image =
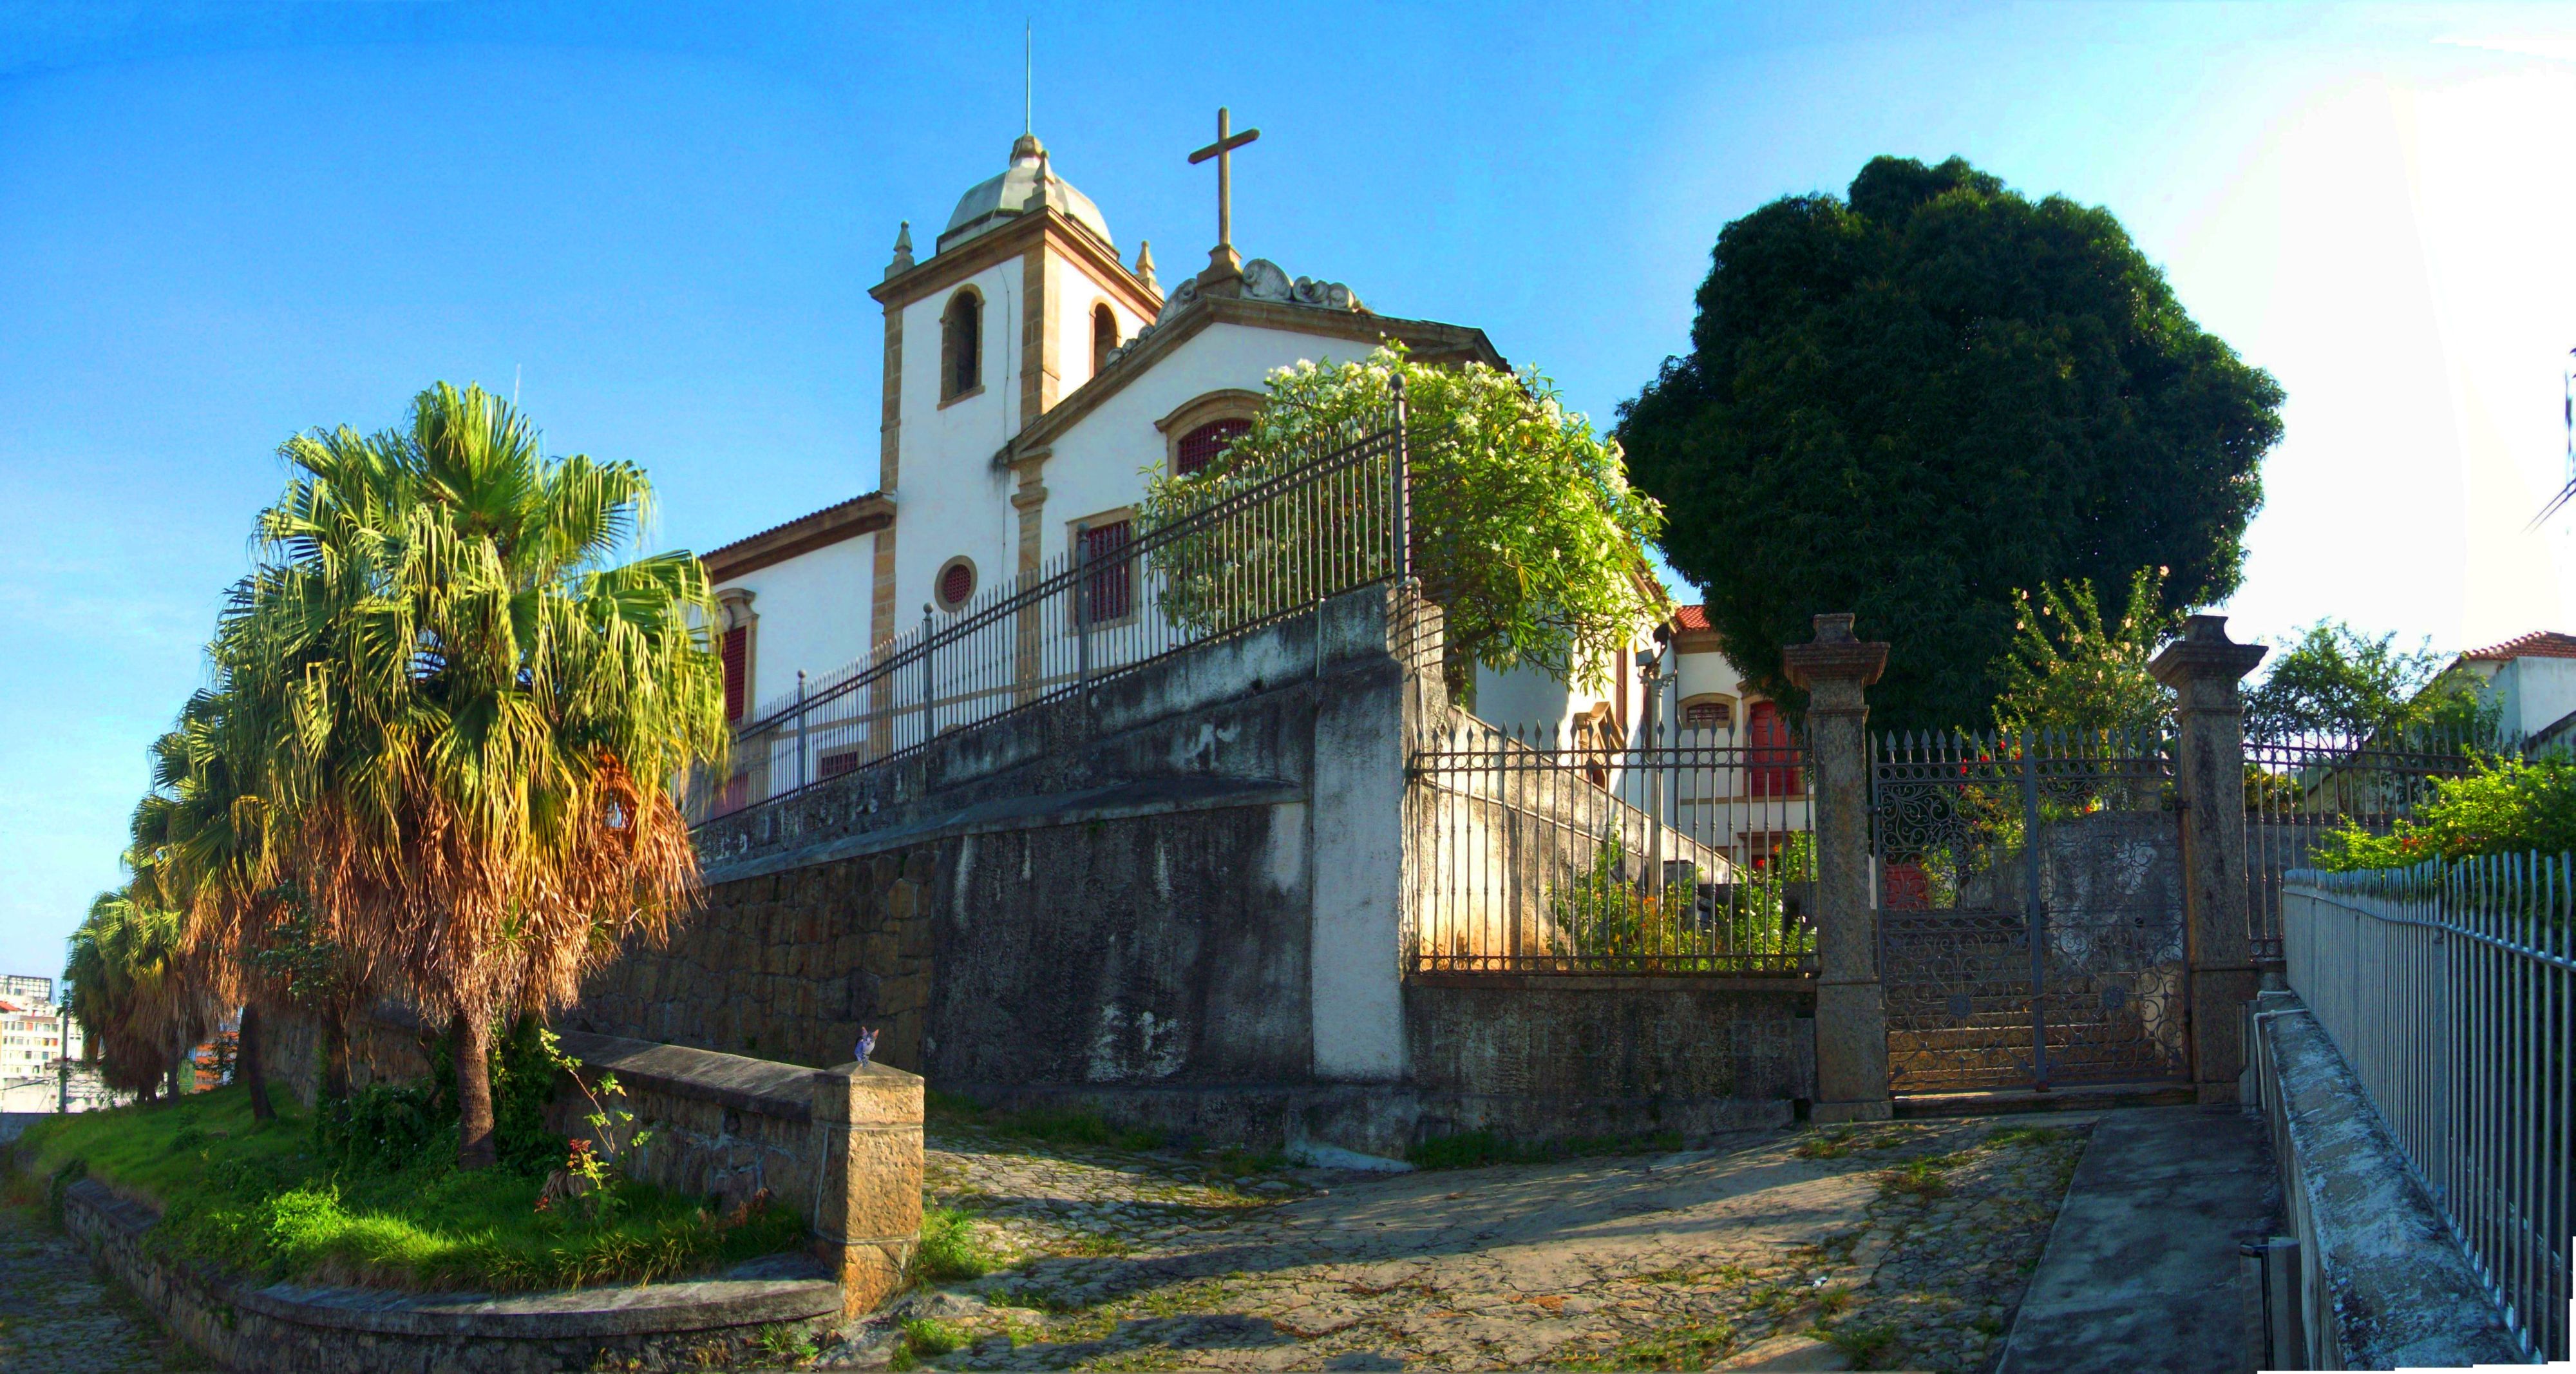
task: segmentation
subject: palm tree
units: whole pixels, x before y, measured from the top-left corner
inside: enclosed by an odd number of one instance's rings
[[[686,552],[616,561],[634,542],[652,501],[646,476],[630,464],[545,456],[533,428],[497,397],[443,383],[416,397],[407,429],[366,437],[346,429],[294,437],[280,450],[294,472],[285,495],[260,518],[266,558],[228,610],[216,657],[279,724],[264,770],[268,801],[294,825],[287,876],[337,944],[367,953],[421,1010],[451,1026],[461,1112],[459,1164],[475,1168],[494,1159],[488,1060],[493,1022],[508,1011],[546,1011],[573,1000],[583,973],[614,955],[628,937],[659,939],[696,895],[696,859],[669,785],[699,763],[720,766],[726,744],[721,669],[706,637],[715,612],[701,565]]]
[[[271,810],[257,784],[268,737],[248,698],[232,692],[221,660],[216,664],[219,686],[191,697],[176,726],[153,746],[152,789],[134,811],[128,855],[132,893],[180,917],[179,959],[191,983],[224,1007],[240,1007],[238,1066],[257,1120],[275,1116],[266,1092],[262,1003],[276,996],[273,980],[260,978],[256,955],[282,904]]]
[[[88,1055],[100,1064],[109,1086],[139,1093],[146,1101],[172,1072],[178,1056],[202,1037],[208,1023],[207,1006],[182,967],[182,927],[178,914],[136,901],[130,891],[119,889],[100,893],[71,940],[65,975],[71,985],[70,1006],[83,1025]]]

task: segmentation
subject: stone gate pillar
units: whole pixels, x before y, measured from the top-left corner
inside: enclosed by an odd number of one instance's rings
[[[1857,641],[1848,613],[1814,616],[1815,640],[1784,649],[1785,670],[1792,682],[1809,692],[1809,792],[1817,865],[1814,898],[1819,964],[1816,1015],[1817,1098],[1811,1117],[1821,1123],[1887,1119],[1891,1115],[1884,1000],[1878,967],[1870,834],[1870,769],[1864,688],[1880,679],[1889,650],[1887,643]]]
[[[2265,646],[2234,643],[2225,635],[2225,616],[2198,615],[2188,618],[2183,636],[2162,650],[2149,666],[2157,679],[2177,693],[2177,788],[2182,808],[2188,1010],[2194,1087],[2200,1103],[2234,1103],[2245,1054],[2241,1007],[2257,993],[2259,978],[2251,958],[2240,681],[2266,654]]]

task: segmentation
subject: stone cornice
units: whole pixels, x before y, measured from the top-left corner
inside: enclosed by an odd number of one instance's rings
[[[1067,429],[1200,332],[1214,324],[1226,323],[1370,343],[1401,341],[1411,348],[1418,360],[1435,363],[1480,362],[1507,371],[1508,365],[1479,328],[1237,297],[1200,296],[1027,427],[995,456],[996,466],[1007,466],[1028,448],[1049,446]]]
[[[975,237],[954,250],[930,258],[869,288],[869,294],[890,312],[954,286],[995,265],[1023,256],[1031,247],[1040,244],[1090,268],[1098,283],[1107,287],[1134,313],[1150,321],[1162,310],[1162,295],[1145,286],[1117,257],[1115,250],[1076,222],[1051,208],[1030,211],[1007,225]]]
[[[1853,616],[1844,612],[1814,616],[1815,640],[1783,648],[1784,669],[1794,686],[1813,691],[1821,684],[1849,684],[1856,689],[1878,682],[1890,651],[1888,642],[1858,641],[1853,634]]]
[[[881,493],[871,493],[831,506],[706,553],[699,558],[711,582],[720,583],[821,548],[884,528],[893,523],[895,504]]]
[[[2225,632],[2226,617],[2214,615],[2195,615],[2188,618],[2183,636],[2163,648],[2148,665],[2152,675],[2163,685],[2181,692],[2188,684],[2217,682],[2231,689],[2269,653],[2266,645],[2234,643]],[[2196,701],[2185,701],[2186,708],[2204,704]]]

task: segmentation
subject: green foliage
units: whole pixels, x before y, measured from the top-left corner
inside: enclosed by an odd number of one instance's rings
[[[933,1208],[925,1210],[918,1244],[911,1263],[915,1279],[928,1282],[954,1282],[977,1279],[997,1268],[997,1261],[980,1247],[973,1236],[971,1214],[952,1208]]]
[[[935,1318],[908,1318],[901,1324],[904,1335],[903,1352],[917,1359],[943,1356],[965,1346],[968,1340],[967,1334],[955,1326]]]
[[[431,1151],[452,1152],[458,1114],[451,1076],[446,1083],[372,1084],[340,1100],[321,1103],[313,1122],[313,1146],[322,1159],[340,1168],[381,1171],[400,1169]]]
[[[64,976],[70,984],[69,1006],[84,1029],[85,1048],[111,1086],[126,1091],[148,1090],[163,1079],[177,1055],[203,1033],[208,1021],[199,999],[190,993],[185,962],[185,922],[179,913],[137,899],[130,887],[99,893],[71,938]]]
[[[1732,1350],[1739,1340],[1732,1324],[1719,1320],[1707,1322],[1675,1322],[1658,1325],[1648,1333],[1624,1338],[1608,1352],[1598,1354],[1558,1347],[1562,1363],[1554,1367],[1579,1371],[1659,1371],[1705,1369]]]
[[[1644,889],[1627,876],[1631,867],[1623,835],[1613,828],[1596,843],[1591,863],[1555,883],[1547,893],[1550,953],[1588,959],[1590,967],[1615,969],[1624,958],[1638,971],[1716,970],[1740,963],[1742,956],[1791,956],[1813,952],[1813,929],[1791,918],[1791,891],[1814,878],[1813,839],[1807,834],[1794,835],[1771,863],[1761,868],[1739,867],[1712,914],[1698,912],[1697,879],[1670,883],[1661,895]]]
[[[2084,578],[2042,587],[2036,596],[2023,593],[2012,648],[2002,667],[2003,694],[1993,707],[1997,726],[2006,730],[2156,731],[2169,716],[2174,695],[2147,668],[2158,649],[2179,627],[2180,617],[2163,604],[2164,569],[2139,569],[2129,577],[2126,599],[2117,619],[2105,621],[2092,581]]]
[[[2532,759],[2479,755],[2468,775],[2432,780],[2433,798],[2420,806],[2414,818],[2398,820],[2389,834],[2375,836],[2355,822],[2322,836],[2308,853],[2309,865],[2327,871],[2406,868],[2432,860],[2453,861],[2476,856],[2536,853],[2555,855],[2576,851],[2576,762],[2558,754]]]
[[[1871,691],[1875,726],[1942,730],[1990,717],[2020,608],[2015,592],[2078,579],[2111,586],[2140,568],[2169,567],[2162,608],[2171,612],[2222,598],[2240,579],[2242,530],[2260,502],[2259,459],[2280,437],[2280,387],[2190,320],[2161,274],[2108,211],[2053,197],[2035,203],[1957,158],[1935,167],[1884,156],[1862,168],[1845,200],[1819,194],[1781,198],[1726,226],[1699,294],[1691,347],[1622,409],[1618,433],[1638,483],[1671,512],[1666,556],[1704,591],[1711,624],[1753,689],[1801,703],[1781,671],[1781,646],[1810,639],[1814,613],[1852,610],[1861,636],[1893,642],[1885,679]]]
[[[2272,738],[2314,733],[2362,740],[2426,732],[2478,738],[2492,731],[2497,723],[2497,708],[2480,700],[2477,677],[2464,671],[2445,671],[2446,657],[2431,650],[2429,639],[2413,651],[2396,649],[2394,633],[2372,637],[2340,621],[2322,619],[2302,632],[2297,642],[2271,655],[2263,680],[2245,693],[2245,724],[2249,737]]]
[[[277,1122],[252,1122],[245,1089],[230,1087],[188,1097],[182,1105],[78,1114],[38,1124],[22,1143],[21,1159],[29,1170],[71,1178],[79,1169],[163,1208],[154,1243],[248,1276],[410,1287],[519,1291],[596,1283],[657,1281],[802,1246],[803,1219],[775,1207],[718,1217],[695,1201],[631,1182],[614,1182],[621,1206],[604,1219],[538,1210],[539,1180],[507,1170],[460,1172],[448,1153],[426,1149],[401,1159],[331,1157],[317,1147],[315,1125],[291,1100],[279,1104]]]
[[[1525,664],[1590,686],[1605,682],[1616,653],[1665,610],[1647,572],[1645,548],[1663,532],[1661,507],[1629,484],[1620,446],[1594,433],[1584,415],[1564,408],[1552,383],[1532,369],[1517,376],[1475,363],[1447,367],[1418,362],[1394,345],[1358,361],[1327,365],[1303,362],[1270,374],[1267,400],[1250,428],[1200,474],[1153,476],[1144,505],[1151,524],[1164,525],[1373,431],[1392,413],[1393,379],[1403,376],[1408,402],[1414,568],[1428,598],[1443,608],[1452,682],[1463,683],[1470,663],[1501,671]],[[1272,541],[1193,550],[1185,540],[1166,557],[1166,611],[1196,621],[1289,607],[1244,605],[1245,598],[1299,593],[1317,584],[1310,562],[1331,546],[1292,521]],[[1350,502],[1312,517],[1354,519],[1371,493],[1321,497]],[[1247,577],[1246,563],[1266,565]]]

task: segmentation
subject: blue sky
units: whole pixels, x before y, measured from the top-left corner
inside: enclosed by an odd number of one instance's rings
[[[1841,189],[1870,155],[1965,156],[2030,194],[2060,193],[2116,211],[2201,322],[2281,378],[2291,397],[2235,618],[2239,635],[2267,636],[2327,614],[2452,648],[2566,622],[2567,530],[2521,528],[2564,473],[2558,371],[2576,330],[2563,131],[2576,125],[2576,11],[2558,7],[2044,6],[1368,6],[554,6],[533,4],[0,5],[0,629],[0,970],[51,973],[88,896],[108,884],[149,741],[193,687],[221,590],[247,566],[249,518],[279,488],[278,441],[313,424],[385,425],[433,378],[517,387],[554,447],[646,464],[666,503],[658,543],[705,548],[871,486],[881,319],[869,299],[900,219],[936,229],[964,188],[1000,168],[1021,121],[1021,21],[1037,25],[1036,125],[1058,171],[1098,201],[1124,248],[1148,237],[1168,275],[1196,265],[1213,235],[1211,174],[1184,164],[1223,102],[1264,135],[1236,164],[1237,243],[1298,273],[1346,281],[1380,311],[1476,324],[1603,421],[1681,344],[1719,227],[1778,194]]]

